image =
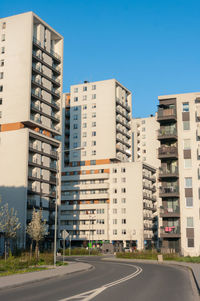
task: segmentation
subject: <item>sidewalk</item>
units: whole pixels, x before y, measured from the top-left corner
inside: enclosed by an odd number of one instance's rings
[[[21,274],[16,274],[8,276],[4,276],[0,277],[0,289],[1,289],[18,286],[29,283],[31,283],[51,278],[64,275],[88,270],[92,268],[93,267],[89,264],[80,262],[68,262],[68,266],[63,266],[53,267],[47,270],[41,271],[32,272]]]
[[[148,260],[132,259],[114,258],[104,258],[103,260],[119,261],[123,261],[125,262],[129,261],[137,263],[141,263],[156,264],[173,265],[183,266],[191,269],[196,285],[200,295],[200,264],[196,263],[192,263],[173,261],[167,261],[159,262],[156,260]]]

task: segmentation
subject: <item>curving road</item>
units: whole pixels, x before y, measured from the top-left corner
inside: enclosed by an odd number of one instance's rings
[[[91,300],[96,301],[123,301],[194,301],[198,300],[194,294],[189,273],[187,270],[181,269],[175,267],[152,264],[130,263],[106,261],[101,261],[101,259],[96,257],[85,258],[80,258],[79,260],[90,263],[95,267],[91,271],[73,274],[22,286],[17,288],[7,289],[0,291],[0,300],[3,301],[43,301],[67,301],[71,300],[78,301],[83,300],[87,301]]]

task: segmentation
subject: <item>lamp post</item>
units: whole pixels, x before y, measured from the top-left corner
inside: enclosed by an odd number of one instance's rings
[[[58,213],[58,201],[57,203],[58,196],[57,187],[59,183],[58,181],[58,177],[56,175],[56,191],[55,200],[56,198],[55,203],[55,216],[54,233],[54,266],[56,266],[56,261],[57,245],[57,229]],[[59,156],[60,154],[67,152],[77,150],[81,150],[85,148],[82,147],[77,147],[79,148],[67,149],[66,149],[58,151]],[[58,161],[57,162],[57,172],[58,170]],[[58,155],[58,159],[59,159],[59,157]]]

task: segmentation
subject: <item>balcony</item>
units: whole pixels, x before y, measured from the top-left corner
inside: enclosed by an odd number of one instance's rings
[[[117,127],[116,126],[116,131],[121,134],[124,135],[129,139],[131,138],[131,135],[130,135],[128,130],[126,130],[126,131],[121,129]]]
[[[52,99],[50,103],[49,101],[44,99],[41,92],[35,91],[37,90],[32,89],[31,92],[31,96],[35,99],[39,100],[52,107],[53,109],[60,110],[60,106]]]
[[[143,199],[151,200],[152,202],[156,202],[156,196],[147,194],[146,192],[143,192]]]
[[[116,151],[119,152],[120,152],[124,154],[129,157],[131,156],[131,152],[130,154],[128,150],[125,150],[121,147],[117,145],[116,147]]]
[[[52,49],[51,48],[49,52],[44,45],[44,47],[43,48],[40,41],[35,38],[33,38],[33,44],[43,51],[48,55],[49,55],[54,59],[60,62],[61,62],[61,56],[58,54]]]
[[[129,141],[126,141],[122,138],[116,137],[116,141],[121,143],[125,145],[126,145],[126,147],[130,148],[131,146],[130,147]]]
[[[54,97],[60,98],[60,93],[61,92],[57,91],[57,89],[53,88],[49,89],[51,88],[47,88],[46,85],[45,87],[41,80],[36,78],[37,77],[32,76],[32,83],[37,86],[49,93],[52,94],[53,94]]]
[[[168,169],[164,168],[160,168],[159,171],[159,178],[171,178],[173,177],[178,178],[178,168],[176,167]]]
[[[131,128],[131,127],[129,123],[130,122],[126,122],[123,120],[118,116],[116,118],[116,122],[122,124],[120,125],[125,126],[129,131]]]
[[[116,96],[116,103],[121,106],[129,112],[130,112],[130,106],[126,103],[122,101],[118,98]]]
[[[163,238],[180,238],[181,234],[180,233],[180,227],[178,226],[163,226],[165,227],[160,227],[160,236]]]
[[[154,211],[158,210],[157,209],[156,206],[151,204],[152,205],[146,204],[148,203],[143,202],[143,209]]]
[[[175,146],[163,146],[158,149],[158,158],[161,159],[167,159],[169,158],[174,159],[178,159],[178,148]]]
[[[179,190],[178,186],[174,185],[175,186],[165,187],[160,187],[160,191],[159,196],[163,198],[164,197],[179,197]]]
[[[160,206],[160,217],[166,218],[170,217],[168,218],[173,217],[180,217],[180,207],[178,206],[171,208],[169,208],[165,206]]]
[[[45,61],[44,61],[41,53],[37,53],[37,52],[33,50],[32,52],[33,58],[34,59],[38,61],[44,65],[49,68],[58,75],[62,74],[61,73],[61,68],[55,64],[54,63],[51,65],[49,64]]]
[[[47,75],[42,69],[41,66],[36,66],[38,65],[34,64],[32,66],[33,71],[38,74],[42,76],[53,83],[55,85],[59,87],[60,87],[60,79],[56,78],[58,77],[52,76],[52,77]]]
[[[177,140],[177,132],[176,128],[172,129],[162,129],[158,130],[158,140]]]
[[[40,153],[38,154],[43,154],[43,155],[57,159],[58,158],[58,154],[57,151],[50,151],[50,153],[47,153],[46,150],[45,152],[43,148],[40,149],[38,145],[33,143],[29,143],[29,150],[35,152]]]
[[[143,173],[143,178],[149,180],[153,182],[156,182],[156,177],[152,175],[147,174],[144,170]]]
[[[162,121],[176,121],[177,119],[176,113],[176,109],[174,108],[169,108],[163,109],[165,108],[159,108],[158,111],[157,117],[157,121],[161,122]]]
[[[130,115],[126,113],[125,113],[117,107],[116,110],[117,114],[119,114],[125,118],[129,121],[131,120]]]

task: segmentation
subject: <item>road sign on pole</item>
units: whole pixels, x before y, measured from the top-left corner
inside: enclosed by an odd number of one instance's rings
[[[65,249],[65,241],[66,239],[69,235],[69,233],[65,230],[62,231],[63,246],[63,263],[64,265],[64,261]]]

